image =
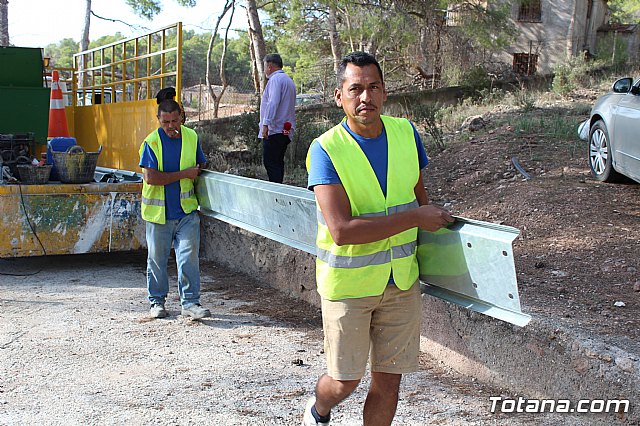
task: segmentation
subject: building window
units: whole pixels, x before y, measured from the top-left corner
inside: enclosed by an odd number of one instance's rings
[[[538,56],[537,54],[519,53],[515,53],[513,56],[513,71],[518,74],[525,75],[533,75],[536,71]]]
[[[520,4],[518,14],[518,21],[523,22],[542,22],[541,15],[541,0],[523,0]]]

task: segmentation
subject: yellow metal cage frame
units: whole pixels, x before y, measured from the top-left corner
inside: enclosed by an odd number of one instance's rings
[[[48,71],[53,69],[64,70],[64,80],[71,83],[72,89],[62,93],[71,97],[70,106],[65,107],[70,133],[87,152],[97,151],[102,145],[102,152],[98,160],[98,166],[138,172],[139,148],[145,137],[158,126],[156,95],[159,89],[175,86],[177,102],[181,100],[182,84],[182,23],[178,23],[135,37],[125,39],[75,54],[73,69],[47,67]]]
[[[91,92],[93,101],[97,94],[101,94],[101,103],[112,103],[153,99],[157,90],[167,87],[175,87],[178,100],[181,94],[182,54],[182,24],[180,22],[140,36],[114,42],[110,44],[78,53],[74,55],[75,82],[74,89],[76,93]],[[77,102],[85,98],[75,95],[73,106],[84,106],[83,102]],[[119,98],[118,89],[125,95]],[[169,36],[175,31],[175,40]],[[105,102],[109,97],[110,93],[110,102]]]

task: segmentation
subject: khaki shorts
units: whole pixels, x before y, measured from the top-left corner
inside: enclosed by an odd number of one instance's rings
[[[324,334],[324,345],[327,362],[328,375],[337,380],[359,380],[364,376],[367,360],[370,356],[371,371],[396,374],[401,374],[417,371],[418,364],[422,300],[418,281],[407,291],[400,290],[394,285],[388,285],[383,294],[379,296],[339,300],[333,301],[322,298],[322,311]]]

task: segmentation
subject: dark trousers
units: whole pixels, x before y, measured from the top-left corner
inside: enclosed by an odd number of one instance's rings
[[[290,141],[289,137],[281,133],[271,135],[266,139],[262,139],[263,149],[263,162],[268,175],[269,181],[273,182],[282,183],[284,175],[284,158],[287,147]]]

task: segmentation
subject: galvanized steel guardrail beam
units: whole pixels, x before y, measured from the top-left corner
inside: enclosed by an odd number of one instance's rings
[[[422,258],[429,259],[421,265],[422,292],[426,293],[483,314],[520,326],[526,325],[532,317],[521,312],[512,247],[512,242],[519,234],[518,230],[511,227],[456,217],[456,221],[450,226],[435,233],[420,231],[418,249]],[[204,214],[309,253],[315,254],[315,240],[317,228],[316,205],[313,193],[307,189],[204,170],[196,184],[196,191],[200,204],[200,210]]]

